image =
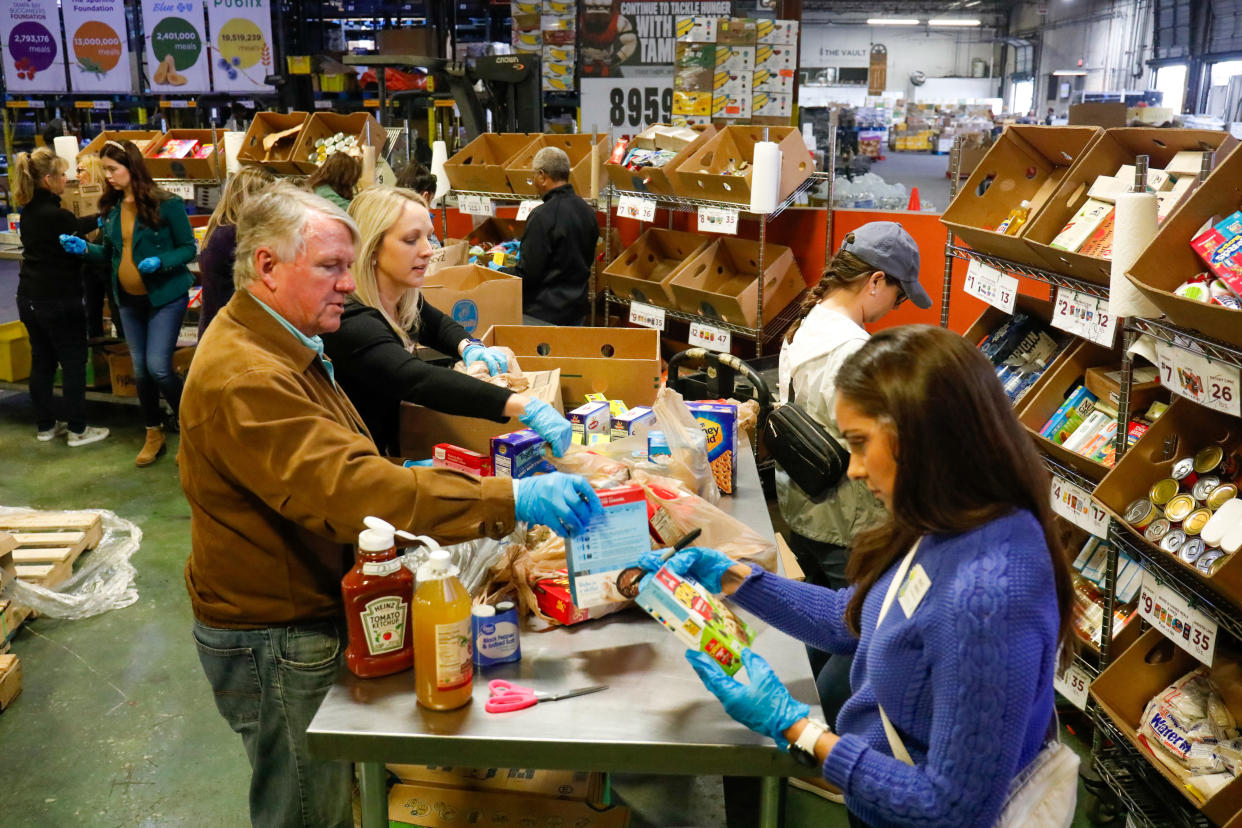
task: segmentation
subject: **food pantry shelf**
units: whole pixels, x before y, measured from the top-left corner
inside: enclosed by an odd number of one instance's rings
[[[665,317],[691,323],[700,323],[731,332],[747,339],[761,339],[766,341],[779,335],[801,314],[801,305],[806,292],[804,291],[796,297],[775,317],[769,320],[763,329],[753,328],[727,322],[699,314],[668,308],[662,308]],[[631,300],[618,297],[609,290],[604,293],[606,301],[610,304],[628,308]]]
[[[1042,457],[1045,466],[1050,474],[1057,476],[1089,492],[1093,491],[1097,484],[1069,467],[1062,464],[1045,453]]]
[[[1210,358],[1242,368],[1242,351],[1236,347],[1198,333],[1180,328],[1163,321],[1143,318],[1127,318],[1125,324],[1127,330],[1152,336],[1171,345],[1205,355]]]
[[[629,197],[656,201],[659,205],[666,206],[677,212],[693,212],[702,207],[735,210],[741,215],[769,220],[774,219],[790,206],[802,195],[806,193],[818,183],[832,180],[831,174],[824,172],[812,172],[810,176],[770,213],[753,213],[747,204],[696,199],[679,196],[659,195],[643,192],[620,190],[610,185],[605,192],[612,198]]]
[[[970,248],[946,245],[946,251],[953,257],[969,261],[974,260],[1012,275],[1028,278],[1058,287],[1062,287],[1098,298],[1107,299],[1109,287],[1077,279],[1055,272],[1032,267],[1005,259],[981,253]]]
[[[1170,796],[1161,798],[1156,793],[1161,785],[1168,787],[1168,783],[1147,767],[1144,759],[1133,751],[1110,724],[1106,729],[1111,731],[1114,745],[1098,752],[1095,758],[1095,767],[1106,784],[1120,800],[1129,815],[1127,822],[1141,828],[1169,828],[1174,825],[1183,828],[1210,828],[1211,824],[1204,815],[1178,803],[1180,796],[1170,790]],[[1107,716],[1100,710],[1099,719],[1107,722]]]

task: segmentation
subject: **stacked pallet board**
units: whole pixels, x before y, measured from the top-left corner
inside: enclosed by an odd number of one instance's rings
[[[72,575],[73,565],[82,553],[97,546],[103,535],[102,521],[98,513],[30,512],[0,518],[0,533],[10,534],[14,545],[11,552],[18,579],[47,588],[57,587]]]

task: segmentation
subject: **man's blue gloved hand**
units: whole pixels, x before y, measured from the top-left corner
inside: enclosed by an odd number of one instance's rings
[[[496,349],[489,348],[477,342],[470,344],[463,350],[462,355],[464,363],[468,368],[472,363],[481,361],[485,363],[490,375],[494,376],[507,371],[508,367],[507,355]]]
[[[572,441],[572,428],[569,422],[549,404],[537,398],[532,398],[524,408],[524,413],[518,418],[521,422],[536,432],[547,442],[555,456],[560,457],[564,455]]]
[[[61,234],[58,238],[59,242],[64,250],[69,253],[76,255],[82,255],[86,253],[87,247],[87,243],[82,239],[76,236],[65,234]]]
[[[161,262],[159,258],[155,256],[150,256],[143,259],[137,263],[137,268],[141,274],[150,274],[159,270],[161,266]]]
[[[579,534],[595,517],[603,516],[603,509],[595,492],[583,476],[554,472],[527,478],[514,479],[515,513],[518,520],[547,526],[562,536]]]
[[[406,460],[403,464],[404,468],[417,467],[425,467],[429,468],[434,466],[432,458],[425,458],[427,459],[411,460]]]
[[[808,705],[794,699],[780,681],[768,663],[749,648],[744,648],[741,655],[750,683],[744,684],[727,675],[711,657],[700,651],[687,650],[686,657],[707,688],[720,700],[729,715],[752,730],[773,737],[780,749],[788,750],[788,742],[782,733],[811,712]]]
[[[662,562],[661,557],[668,549],[645,552],[639,561],[639,566],[651,572],[656,572],[666,563],[672,572],[680,576],[689,578],[697,582],[713,593],[721,593],[723,573],[738,562],[715,550],[705,547],[687,547],[674,554],[667,562]]]

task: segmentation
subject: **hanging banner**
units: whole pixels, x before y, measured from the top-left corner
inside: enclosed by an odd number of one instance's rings
[[[3,73],[8,93],[29,92],[64,92],[64,59],[60,49],[61,31],[56,0],[5,0],[0,6],[0,36],[3,46]]]
[[[133,89],[124,5],[124,0],[62,0],[66,46],[68,53],[70,86],[73,92],[80,94],[107,93],[131,93]]]
[[[263,80],[273,73],[273,41],[269,0],[206,0],[210,33],[213,41],[209,50],[215,91],[252,93],[275,90]]]
[[[145,70],[150,90],[157,93],[176,94],[211,92],[208,72],[207,43],[204,34],[204,17],[202,0],[143,0],[142,5],[144,27],[147,35],[147,44],[145,50]]]

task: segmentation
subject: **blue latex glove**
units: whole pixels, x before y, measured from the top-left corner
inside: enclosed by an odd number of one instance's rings
[[[64,250],[69,253],[76,255],[82,255],[86,253],[87,247],[87,243],[82,239],[76,236],[65,234],[61,234],[58,238],[59,242]]]
[[[547,526],[562,536],[578,534],[596,517],[602,516],[603,509],[596,494],[584,477],[558,472],[513,480],[515,500],[515,513],[518,520]]]
[[[672,572],[682,577],[687,577],[697,582],[714,594],[722,591],[722,577],[727,570],[738,562],[713,549],[693,546],[678,551],[666,562],[662,562],[661,557],[668,549],[645,552],[639,561],[639,566],[651,572],[656,572],[666,563]]]
[[[520,422],[537,432],[548,444],[555,456],[562,457],[572,442],[572,427],[568,421],[549,404],[539,399],[533,398],[526,405],[523,413],[519,418]]]
[[[145,274],[150,274],[159,270],[161,266],[161,262],[159,258],[155,256],[150,256],[143,259],[137,263],[137,268],[140,273]]]
[[[747,647],[741,653],[743,664],[749,677],[749,684],[744,684],[727,675],[711,657],[700,651],[688,649],[686,657],[707,688],[720,700],[729,715],[752,730],[773,737],[780,749],[787,750],[789,745],[782,733],[799,720],[810,715],[810,706],[793,698],[767,662]]]
[[[433,467],[433,461],[430,457],[426,459],[414,460],[407,460],[403,463],[403,467],[407,468],[414,467]]]
[[[494,376],[507,370],[508,366],[507,356],[501,351],[489,348],[479,343],[470,343],[462,353],[463,361],[468,368],[472,363],[481,361],[486,364],[490,375]]]

